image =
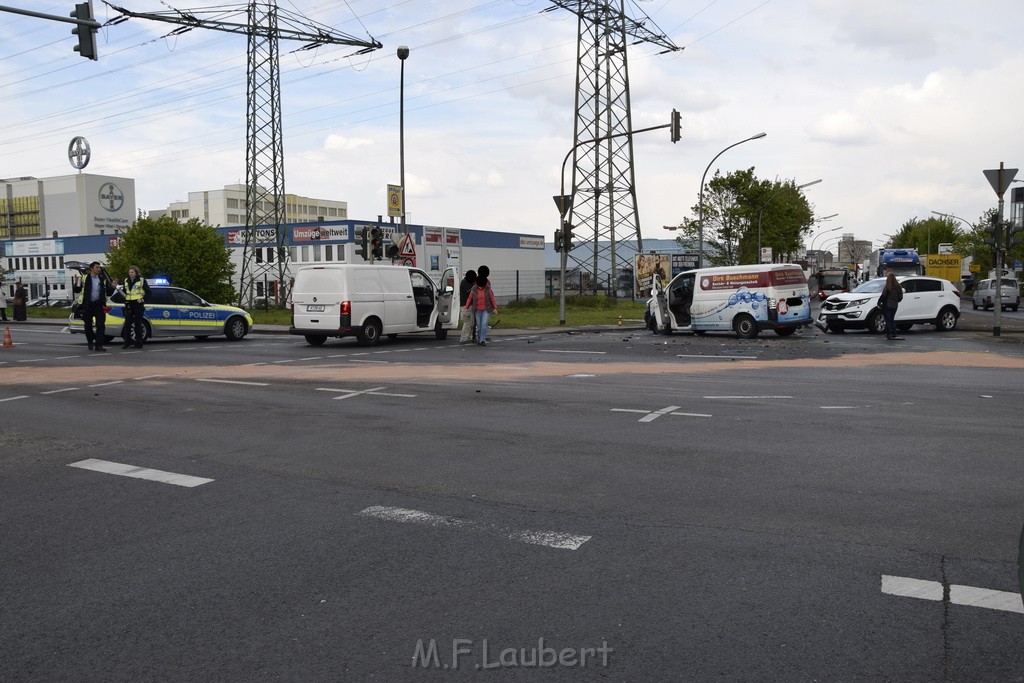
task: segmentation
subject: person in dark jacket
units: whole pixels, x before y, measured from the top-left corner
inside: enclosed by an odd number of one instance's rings
[[[479,269],[475,285],[471,289],[464,309],[474,312],[476,320],[476,331],[478,344],[482,346],[486,345],[489,317],[497,311],[496,301],[488,279],[483,273],[486,265]]]
[[[903,296],[903,290],[892,271],[887,271],[886,282],[879,300],[885,320],[887,340],[900,340],[903,338],[898,337],[895,322],[895,317],[899,304],[902,300]]]
[[[78,304],[82,308],[88,349],[100,352],[106,351],[104,345],[106,337],[105,322],[105,313],[106,297],[114,293],[116,281],[111,279],[97,260],[90,264],[90,272],[81,278],[75,278],[72,284],[74,293],[79,294]]]
[[[28,294],[27,290],[19,280],[16,286],[13,299],[13,317],[14,321],[27,321],[27,308],[26,306]]]
[[[475,315],[465,307],[469,294],[476,282],[477,276],[476,272],[472,270],[468,270],[465,274],[464,278],[460,283],[460,305],[462,312],[462,329],[460,339],[460,344],[468,343],[472,341],[475,333]]]

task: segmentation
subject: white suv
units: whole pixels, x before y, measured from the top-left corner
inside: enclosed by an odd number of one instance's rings
[[[960,294],[949,281],[939,278],[920,276],[897,277],[904,291],[904,296],[898,307],[895,318],[897,329],[904,332],[916,324],[932,324],[940,331],[950,331],[956,328],[960,312]],[[885,278],[877,278],[864,283],[851,292],[831,296],[822,303],[816,322],[817,326],[824,331],[838,333],[850,329],[866,329],[871,333],[883,333],[885,329],[884,316],[877,303],[885,282]]]

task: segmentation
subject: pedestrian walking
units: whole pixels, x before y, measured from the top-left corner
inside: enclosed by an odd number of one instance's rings
[[[106,297],[113,294],[116,282],[109,277],[98,261],[90,263],[90,272],[81,278],[75,277],[72,284],[74,293],[79,295],[78,302],[83,311],[83,317],[88,349],[100,352],[106,351],[104,344],[106,340],[105,320],[106,316],[104,308],[106,303]]]
[[[486,265],[480,265],[477,270],[477,279],[482,278],[480,277],[487,279],[489,284],[489,267]],[[491,340],[489,336],[489,325],[485,332],[485,341],[490,342]]]
[[[478,271],[475,285],[471,288],[464,309],[475,312],[477,343],[482,346],[486,345],[489,319],[492,314],[497,312],[497,305],[489,281],[486,276],[481,274],[487,267],[483,265]]]
[[[472,342],[475,335],[475,316],[474,311],[470,311],[466,306],[470,292],[476,283],[477,273],[473,270],[468,270],[465,274],[464,278],[460,283],[460,300],[462,327],[460,339],[460,344]]]
[[[878,304],[882,310],[885,321],[886,335],[886,340],[902,340],[902,338],[898,337],[895,322],[895,317],[899,304],[902,300],[903,296],[903,291],[895,276],[890,269],[886,276],[886,281],[879,299]]]
[[[8,319],[6,311],[7,305],[7,299],[6,284],[0,284],[0,322],[8,322]]]
[[[132,347],[139,349],[143,348],[143,343],[145,339],[144,306],[145,297],[149,294],[149,287],[144,278],[141,277],[138,267],[133,265],[129,267],[129,275],[123,286],[125,298],[125,328],[122,348],[126,349]]]
[[[14,321],[27,321],[27,309],[26,305],[27,301],[28,293],[23,284],[19,281],[16,286],[13,301],[13,317]]]
[[[661,264],[659,262],[654,271],[652,278],[652,291],[655,297],[661,318],[662,324],[667,331],[669,327],[668,309],[665,291],[666,281],[666,274]],[[655,332],[657,335],[657,328]]]

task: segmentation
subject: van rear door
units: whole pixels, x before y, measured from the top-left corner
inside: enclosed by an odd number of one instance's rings
[[[292,295],[294,327],[303,330],[323,330],[325,333],[339,329],[340,323],[342,298],[346,289],[345,284],[346,272],[342,269],[313,266],[303,268],[297,273]]]

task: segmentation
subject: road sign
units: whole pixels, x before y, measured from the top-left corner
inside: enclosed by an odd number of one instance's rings
[[[996,169],[984,170],[983,173],[990,183],[998,197],[1002,197],[1019,170],[1015,168],[1002,168]]]
[[[762,247],[760,251],[760,263],[772,263],[772,247]]]
[[[572,206],[573,200],[573,195],[560,195],[552,196],[560,215],[564,216],[568,213]]]

